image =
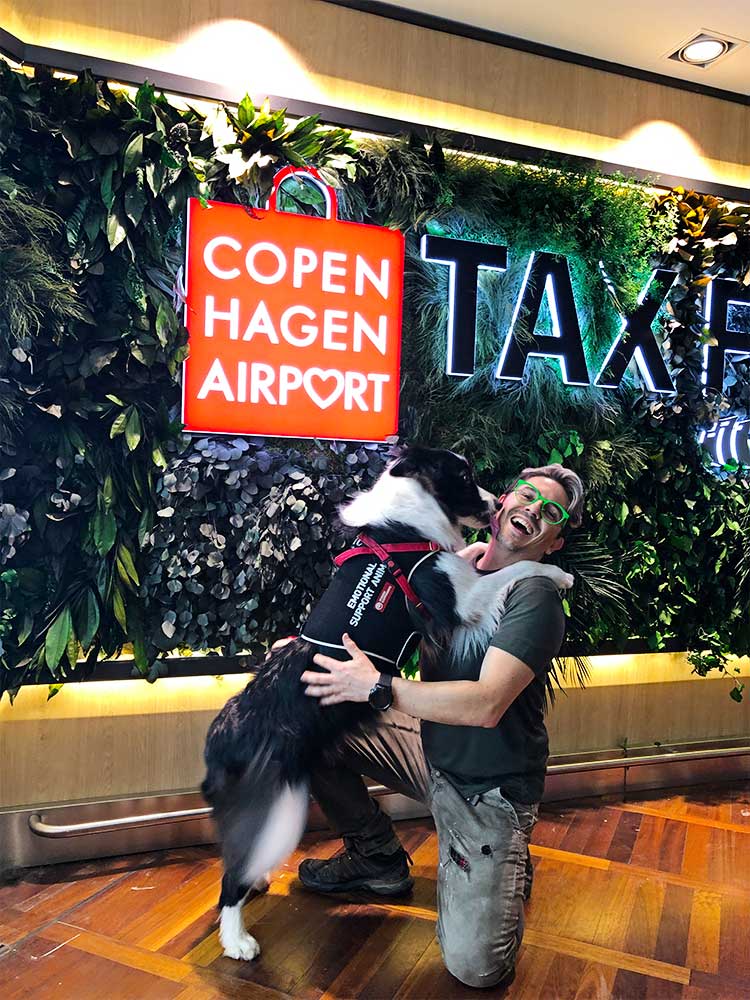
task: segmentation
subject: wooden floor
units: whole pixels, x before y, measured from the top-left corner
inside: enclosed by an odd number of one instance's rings
[[[400,834],[414,861],[415,889],[411,898],[387,902],[363,896],[324,899],[302,891],[294,875],[302,855],[330,856],[340,845],[322,836],[309,837],[300,852],[276,876],[268,893],[246,904],[246,924],[261,942],[262,957],[251,964],[222,958],[216,935],[215,910],[220,871],[215,849],[198,848],[28,870],[14,883],[0,888],[0,997],[79,1000],[254,998],[444,998],[476,996],[562,1000],[581,998],[736,1000],[750,997],[750,783],[645,794],[624,802],[601,800],[545,808],[536,828],[532,850],[536,874],[516,980],[506,992],[465,989],[443,969],[434,935],[436,838],[429,821],[400,823]]]

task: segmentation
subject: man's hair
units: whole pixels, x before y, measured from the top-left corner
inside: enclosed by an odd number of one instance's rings
[[[569,518],[563,526],[562,531],[573,529],[579,527],[582,521],[584,494],[584,486],[579,476],[573,471],[556,463],[541,467],[523,469],[519,475],[509,486],[509,491],[514,488],[519,479],[527,480],[534,477],[546,477],[559,483],[565,491],[568,498],[568,508]]]

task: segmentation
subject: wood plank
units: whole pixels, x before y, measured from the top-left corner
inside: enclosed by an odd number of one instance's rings
[[[25,942],[24,946],[4,957],[0,963],[0,977],[3,1000],[73,1000],[116,1000],[139,1000],[146,997],[155,1000],[171,1000],[181,992],[183,985],[154,975],[149,971],[131,965],[127,967],[98,955],[86,954],[65,944],[65,938],[71,939],[76,932],[68,931],[61,942],[55,943],[44,937],[36,936]]]
[[[198,970],[183,961],[120,942],[94,932],[60,922],[47,927],[37,936],[55,944],[62,944],[77,951],[103,958],[126,968],[144,971],[155,977],[175,983],[202,986],[207,983],[223,990],[223,995],[229,998],[247,996],[247,989],[242,990],[243,984],[210,970]],[[282,993],[253,984],[253,996],[261,1000],[278,1000]]]
[[[530,847],[532,855],[547,858],[567,864],[602,870],[627,873],[634,876],[658,880],[666,884],[680,885],[695,889],[703,889],[719,892],[724,895],[747,897],[747,889],[732,883],[715,884],[706,878],[696,878],[686,875],[645,868],[639,866],[580,855],[539,847]]]
[[[434,917],[429,921],[418,919],[404,922],[397,938],[387,957],[373,972],[358,995],[359,1000],[380,1000],[396,996],[412,971],[419,963],[434,940]]]
[[[718,972],[719,964],[721,912],[722,898],[718,893],[706,890],[696,890],[693,895],[693,902],[691,911],[686,959],[686,964],[693,969],[714,974]]]
[[[380,927],[370,935],[367,941],[332,981],[320,1000],[336,1000],[340,997],[350,997],[359,996],[366,983],[370,981],[375,973],[383,963],[389,960],[392,951],[397,947],[399,938],[407,928],[411,929],[415,920],[405,918],[392,912],[388,912]]]
[[[646,1000],[647,995],[648,981],[647,977],[628,970],[619,970],[614,981],[612,991],[613,1000]]]
[[[646,957],[639,956],[552,934],[539,932],[531,928],[527,928],[524,937],[526,943],[539,947],[553,949],[559,953],[586,959],[597,963],[640,973],[673,982],[684,983],[689,982],[691,972],[688,968],[660,962]]]
[[[587,962],[581,977],[581,981],[575,996],[575,1000],[611,1000],[613,983],[617,973],[616,968],[607,966],[592,962]]]
[[[691,825],[726,830],[742,834],[750,834],[750,824],[715,820],[699,813],[687,813],[679,817],[681,821]],[[636,803],[629,802],[618,805],[619,810],[637,815],[659,817],[665,817],[671,815],[659,809]]]
[[[667,885],[666,888],[656,944],[652,953],[654,958],[677,965],[686,965],[689,930],[693,898],[693,890],[681,886]]]
[[[620,816],[607,856],[611,860],[623,863],[629,862],[638,833],[640,829],[641,815],[623,811]]]
[[[626,873],[613,873],[609,884],[606,899],[613,902],[597,907],[599,918],[593,943],[618,950],[624,950],[629,926],[639,889],[639,880],[631,877]]]
[[[660,870],[678,873],[682,870],[686,839],[688,828],[687,824],[667,819],[665,823],[659,858],[656,865]]]
[[[595,830],[601,823],[599,816],[600,810],[596,808],[581,809],[573,819],[558,845],[561,850],[577,853],[583,853],[586,845]]]
[[[698,879],[706,883],[707,887],[709,883],[708,872],[709,860],[708,851],[712,830],[708,827],[692,824],[687,827],[683,858],[682,873]]]
[[[520,950],[516,964],[516,974],[513,983],[505,990],[498,990],[499,994],[507,996],[508,1000],[537,1000],[544,996],[543,992],[549,971],[556,957],[554,952],[524,944]],[[483,990],[483,993],[494,992]]]
[[[744,898],[726,898],[722,900],[721,909],[719,967],[718,971],[721,975],[744,979],[746,983],[750,983],[750,947],[748,941],[748,927],[750,923],[750,894]]]
[[[658,869],[666,820],[663,816],[645,815],[641,821],[637,836],[629,859],[630,863],[644,867]]]
[[[654,954],[666,891],[666,887],[663,883],[645,880],[639,884],[625,942],[625,951],[646,957]]]
[[[556,1000],[574,1000],[583,979],[587,964],[583,959],[565,955],[559,955],[549,952],[552,956],[552,961],[539,994],[540,998],[548,998]]]
[[[536,845],[554,848],[559,847],[561,841],[571,824],[575,814],[573,809],[555,808],[543,805],[540,810],[539,817],[532,834],[532,841]]]
[[[604,815],[600,812],[598,818],[598,822],[585,845],[581,853],[587,855],[600,858],[606,858],[617,826],[616,822],[611,815]]]
[[[20,941],[52,920],[69,916],[88,901],[97,897],[128,877],[130,870],[122,871],[115,865],[103,865],[104,871],[99,870],[90,864],[54,866],[46,869],[35,868],[23,873],[19,884],[0,888],[0,943],[10,945]],[[120,864],[123,859],[111,859]]]

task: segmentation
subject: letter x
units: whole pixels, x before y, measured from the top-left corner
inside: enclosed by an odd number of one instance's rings
[[[635,360],[641,375],[650,391],[660,393],[674,392],[675,388],[651,327],[661,305],[676,277],[676,272],[666,269],[656,269],[639,295],[637,309],[631,314],[623,318],[623,323],[620,333],[613,344],[595,381],[595,385],[602,388],[614,388],[618,387],[631,360]],[[662,294],[652,295],[653,285]]]

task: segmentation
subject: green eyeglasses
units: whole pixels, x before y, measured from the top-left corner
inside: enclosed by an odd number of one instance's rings
[[[559,503],[545,498],[535,486],[523,480],[519,480],[513,491],[516,498],[524,504],[529,504],[542,500],[541,516],[544,521],[551,525],[561,525],[571,516]]]

